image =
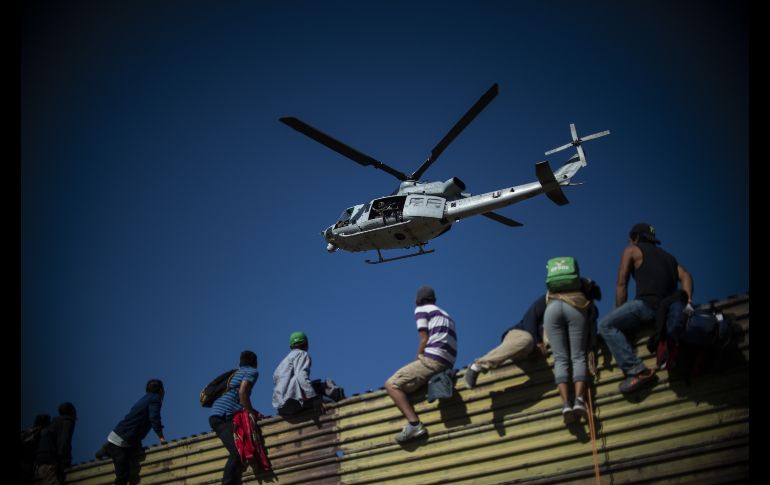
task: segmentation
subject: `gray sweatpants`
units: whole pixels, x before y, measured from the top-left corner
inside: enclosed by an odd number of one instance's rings
[[[558,300],[552,300],[547,305],[544,316],[544,328],[549,340],[555,363],[554,368],[555,384],[569,383],[570,363],[572,367],[573,382],[586,381],[587,377],[585,351],[588,334],[586,319],[583,313],[564,301]]]

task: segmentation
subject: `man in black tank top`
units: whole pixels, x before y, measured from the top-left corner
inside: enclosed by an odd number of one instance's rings
[[[693,287],[692,277],[677,261],[673,256],[657,246],[661,243],[656,237],[653,227],[644,222],[633,226],[629,234],[629,244],[624,250],[619,268],[616,288],[615,309],[599,322],[599,332],[603,337],[618,365],[627,377],[620,385],[621,392],[631,392],[654,377],[654,369],[648,369],[625,337],[624,332],[635,330],[645,323],[653,321],[660,302],[675,292],[679,283],[688,296],[688,303],[692,303]],[[632,275],[636,281],[636,294],[633,300],[628,301],[628,283]]]

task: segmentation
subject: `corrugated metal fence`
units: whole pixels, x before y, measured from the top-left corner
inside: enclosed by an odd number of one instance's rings
[[[423,392],[413,397],[416,409],[429,431],[428,437],[411,444],[398,445],[392,438],[405,421],[384,390],[351,397],[320,418],[290,423],[276,416],[260,422],[274,472],[271,476],[244,473],[244,482],[295,484],[422,484],[455,483],[493,484],[510,483],[595,483],[592,446],[587,423],[565,426],[553,378],[551,357],[507,366],[480,376],[477,387],[468,390],[459,378],[453,399],[427,403]],[[749,481],[749,303],[747,294],[715,303],[734,318],[743,330],[738,351],[720,364],[720,371],[709,371],[688,385],[680,378],[669,379],[668,372],[659,372],[656,384],[626,397],[617,390],[623,373],[602,361],[594,395],[599,465],[602,483],[720,483]],[[141,484],[187,484],[220,483],[226,452],[214,433],[206,433],[146,449],[140,461]],[[111,460],[77,465],[67,472],[68,484],[111,484],[114,478]],[[638,351],[652,367],[655,357],[645,349],[646,336],[638,338]]]

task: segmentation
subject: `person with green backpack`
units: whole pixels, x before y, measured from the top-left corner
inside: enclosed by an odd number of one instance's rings
[[[557,257],[548,259],[546,285],[548,291],[546,295],[546,307],[544,315],[544,329],[549,341],[554,360],[554,373],[556,386],[562,401],[562,413],[564,421],[567,424],[588,416],[584,397],[589,377],[586,362],[586,350],[589,333],[589,320],[595,309],[592,298],[600,299],[598,287],[589,279],[580,277],[578,264],[574,257]],[[570,379],[574,385],[574,401],[570,400]]]

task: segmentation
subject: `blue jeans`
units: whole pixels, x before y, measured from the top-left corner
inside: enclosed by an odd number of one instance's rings
[[[572,366],[573,382],[587,381],[585,350],[587,342],[588,332],[585,315],[566,302],[559,300],[552,300],[547,304],[544,316],[544,328],[547,335],[554,358],[554,375],[556,384],[569,383],[570,362]]]
[[[633,347],[626,338],[623,332],[634,331],[646,323],[655,319],[655,312],[647,304],[640,300],[630,300],[615,309],[600,321],[598,327],[600,335],[602,336],[621,370],[627,375],[636,375],[646,370],[646,366],[636,354]]]
[[[222,481],[222,485],[233,485],[241,483],[241,475],[244,468],[241,463],[240,456],[236,447],[233,432],[234,425],[232,416],[225,417],[213,415],[209,417],[209,423],[212,429],[218,436],[229,453],[224,469]]]

